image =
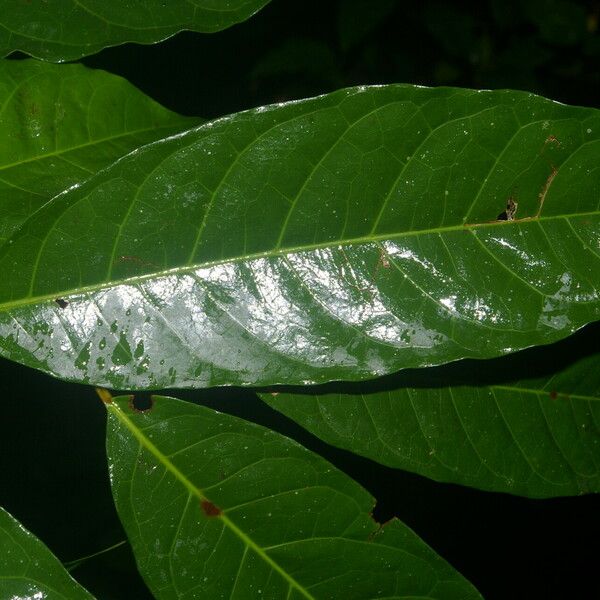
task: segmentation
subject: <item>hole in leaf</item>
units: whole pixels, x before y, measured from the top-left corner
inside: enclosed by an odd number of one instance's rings
[[[152,409],[154,404],[154,400],[152,396],[133,396],[133,394],[130,398],[129,405],[131,409],[137,412],[146,412]]]
[[[496,220],[501,221],[511,221],[515,219],[516,212],[518,207],[518,203],[514,200],[513,196],[510,196],[507,201],[506,207],[504,211],[498,215]]]

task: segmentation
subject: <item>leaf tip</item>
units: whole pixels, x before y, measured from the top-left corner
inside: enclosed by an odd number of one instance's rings
[[[107,389],[96,387],[96,392],[101,400],[105,405],[108,405],[112,403],[113,398],[111,394]]]

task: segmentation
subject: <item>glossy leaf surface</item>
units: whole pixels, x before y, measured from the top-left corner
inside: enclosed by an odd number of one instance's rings
[[[412,471],[436,480],[462,484],[484,489],[537,497],[575,495],[600,491],[600,354],[593,354],[550,376],[483,386],[413,387],[407,374],[407,384],[392,390],[368,394],[260,394],[263,400],[328,443],[367,457],[386,465]]]
[[[31,2],[20,0],[0,0],[0,56],[6,56],[17,49],[38,58],[51,61],[65,61],[96,53],[103,48],[129,42],[148,44],[161,41],[184,29],[202,32],[213,32],[225,29],[248,18],[269,2],[268,0],[148,0],[44,0]]]
[[[80,183],[125,154],[146,143],[190,126],[194,121],[166,110],[121,78],[102,71],[88,69],[80,65],[52,65],[30,60],[0,60],[0,222],[0,245],[31,214],[58,193]]]
[[[0,338],[2,355],[65,378],[123,389],[240,384],[259,385],[364,379],[405,368],[438,364],[466,357],[487,358],[559,339],[600,317],[600,111],[565,106],[523,93],[391,86],[345,90],[323,97],[245,112],[208,123],[187,133],[145,146],[56,200],[28,220],[0,255]],[[495,220],[510,203],[512,220]]]
[[[71,578],[60,562],[41,541],[27,530],[5,510],[0,507],[0,597],[7,600],[91,600],[92,596]]]
[[[137,560],[139,570],[157,599],[227,598],[314,599],[412,598],[419,597],[462,600],[481,598],[475,589],[397,519],[381,527],[369,516],[375,502],[364,489],[318,456],[279,434],[243,420],[170,398],[155,397],[152,409],[140,412],[131,407],[129,397],[109,398],[108,408],[107,451],[114,499]]]

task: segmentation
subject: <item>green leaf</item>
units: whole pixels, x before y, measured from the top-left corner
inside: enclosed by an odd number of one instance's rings
[[[395,0],[379,0],[375,3],[370,0],[354,0],[352,1],[339,3],[337,25],[339,42],[341,47],[346,53],[355,46],[361,43],[379,27],[386,19],[390,18],[394,10],[399,7]]]
[[[426,388],[427,370],[422,374],[420,385],[415,385],[415,375],[407,372],[404,384],[392,390],[365,394],[260,394],[263,401],[294,420],[326,442],[372,459],[382,464],[415,472],[435,480],[463,484],[483,489],[537,497],[566,496],[600,491],[600,354],[593,354],[547,377],[505,382],[488,386],[430,384]]]
[[[318,98],[239,113],[141,148],[45,206],[26,222],[0,253],[0,348],[4,356],[67,379],[122,389],[317,382],[364,379],[405,368],[434,365],[466,357],[488,358],[560,339],[600,316],[600,111],[561,105],[529,94],[390,86],[349,89]],[[511,215],[517,200],[515,220],[495,220],[509,206]]]
[[[80,65],[57,66],[30,60],[0,60],[0,139],[4,140],[0,147],[0,245],[32,214],[56,194],[80,183],[128,152],[150,141],[191,126],[196,120],[182,117],[163,108],[121,78],[104,72],[88,69]]]
[[[18,49],[40,59],[57,62],[75,59],[95,53],[106,47],[132,42],[147,44],[159,42],[183,30],[191,30],[199,32],[214,32],[222,30],[247,19],[267,4],[269,0],[131,0],[125,3],[120,0],[44,0],[31,2],[22,0],[0,0],[0,56],[5,56]]]
[[[382,527],[371,518],[374,499],[356,483],[315,454],[275,432],[231,416],[166,397],[154,397],[151,410],[136,411],[129,396],[112,399],[106,392],[102,393],[108,411],[107,450],[114,499],[144,579],[157,598],[343,598],[348,599],[421,597],[463,600],[480,597],[473,587],[396,518]]]
[[[92,599],[91,595],[74,580],[70,576],[58,560],[42,542],[26,529],[4,509],[0,508],[0,598],[14,600],[27,599],[69,600]]]

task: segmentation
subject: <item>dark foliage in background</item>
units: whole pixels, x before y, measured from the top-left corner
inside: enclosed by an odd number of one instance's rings
[[[215,117],[264,104],[326,93],[345,86],[402,82],[433,86],[443,85],[492,89],[507,88],[531,91],[563,102],[597,107],[600,103],[600,0],[577,2],[562,0],[486,0],[479,2],[432,0],[404,2],[397,0],[275,0],[247,22],[215,35],[182,34],[154,47],[129,45],[106,50],[83,60],[84,64],[121,74],[159,102],[182,113],[196,116]]]
[[[577,2],[557,0],[488,0],[475,4],[465,2],[370,0],[276,0],[251,20],[216,35],[183,33],[157,46],[120,46],[82,60],[86,65],[122,75],[166,107],[184,114],[214,117],[264,104],[325,93],[348,85],[399,82],[481,88],[525,89],[568,103],[600,107],[600,1]],[[279,414],[261,404],[251,390],[231,389],[169,393],[259,422],[292,437],[327,458],[369,489],[379,499],[374,517],[383,521],[396,514],[478,587],[486,599],[600,598],[600,587],[592,566],[600,552],[600,507],[597,497],[531,500],[436,483],[411,474],[393,470],[325,445]],[[92,389],[59,381],[2,360],[4,401],[0,431],[2,441],[0,503],[36,534],[64,561],[94,552],[125,538],[111,500],[103,446],[105,413]],[[431,372],[440,386],[467,369],[484,377],[495,371],[543,372],[600,349],[600,328],[597,323],[558,344],[487,362],[485,369],[472,360]],[[100,600],[151,598],[136,572],[131,554],[125,546],[77,569],[74,573]],[[366,391],[379,383],[364,383],[361,388]]]

